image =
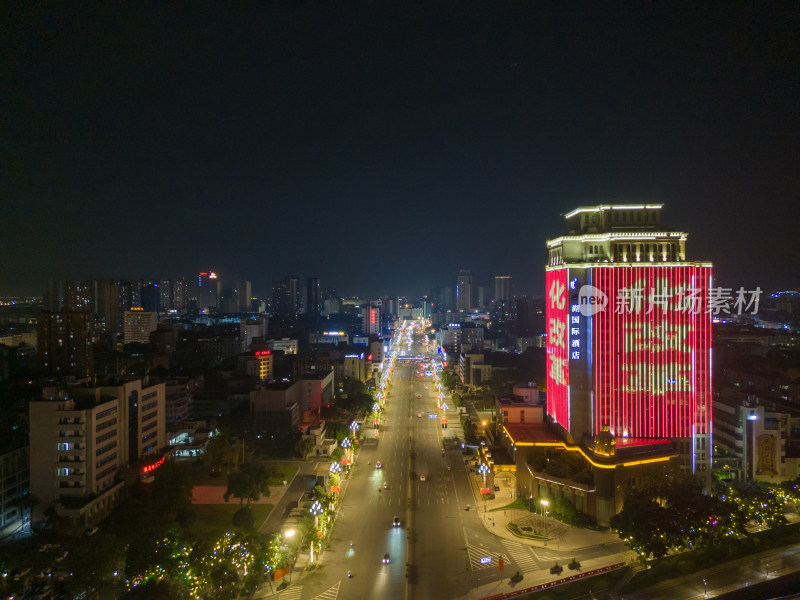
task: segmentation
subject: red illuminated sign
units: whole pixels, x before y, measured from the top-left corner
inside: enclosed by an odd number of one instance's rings
[[[147,465],[142,468],[142,473],[145,474],[153,471],[162,465],[165,461],[165,457],[163,457],[154,463]]]
[[[271,355],[271,351],[269,350],[266,350],[262,351],[257,351],[255,352],[255,356],[266,356]]]
[[[569,430],[569,383],[567,322],[569,307],[569,295],[567,289],[568,269],[563,269],[546,271],[546,328],[547,336],[546,343],[547,365],[547,412],[557,422],[561,423]]]

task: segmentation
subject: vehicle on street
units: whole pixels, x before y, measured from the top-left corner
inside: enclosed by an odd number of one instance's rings
[[[426,476],[424,475],[420,475],[420,481],[426,481]]]
[[[399,527],[401,524],[399,517],[395,516],[393,520],[393,526],[395,527]]]
[[[390,561],[390,554],[388,553],[387,553],[382,557],[384,558],[382,560],[383,564],[388,564]]]
[[[417,415],[418,418],[422,418],[422,413],[420,412],[418,412]]]
[[[382,468],[382,465],[380,461],[378,459],[375,464],[375,468],[379,468],[378,469]]]

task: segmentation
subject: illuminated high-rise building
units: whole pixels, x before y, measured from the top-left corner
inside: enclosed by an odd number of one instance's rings
[[[91,377],[93,370],[93,334],[92,329],[93,317],[89,312],[64,310],[59,312],[42,311],[38,318],[38,332],[37,337],[39,366],[44,374],[57,377],[70,376],[81,378]]]
[[[681,470],[695,472],[706,478],[710,475],[711,419],[711,316],[705,307],[712,285],[711,263],[685,261],[686,234],[662,227],[660,205],[604,205],[578,208],[565,215],[568,234],[547,241],[549,259],[546,271],[547,372],[547,415],[566,443],[581,446],[591,455],[600,439],[607,451],[609,434],[618,452],[622,448],[663,448],[668,440],[678,456]],[[616,512],[618,507],[598,505],[598,512]]]
[[[272,299],[272,314],[277,317],[291,321],[297,317],[300,308],[299,279],[293,276],[289,276],[283,279],[273,282]]]
[[[508,301],[512,299],[512,276],[495,276],[494,280],[495,282],[495,289],[494,298],[495,302]]]
[[[201,312],[212,314],[220,308],[221,282],[215,272],[201,272],[198,277],[197,300],[197,309]]]
[[[362,333],[367,335],[376,334],[380,334],[382,329],[381,325],[382,317],[381,313],[382,305],[382,301],[379,300],[365,302],[362,308]]]

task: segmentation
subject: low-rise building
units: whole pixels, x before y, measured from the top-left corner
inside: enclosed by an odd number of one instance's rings
[[[800,425],[800,411],[793,411],[787,407],[782,407],[754,395],[723,389],[715,398],[713,403],[714,435],[713,461],[715,471],[726,478],[773,482],[794,478],[797,468],[797,459],[787,456],[787,442],[791,436],[791,431]]]
[[[41,502],[34,508],[33,523],[41,521],[45,512],[53,506],[61,525],[70,528],[85,528],[96,524],[106,516],[120,501],[124,484],[116,481],[116,475],[125,462],[125,433],[126,425],[122,400],[118,397],[103,396],[98,388],[95,395],[71,396],[67,392],[45,389],[45,399],[30,402],[30,444],[31,452],[30,471],[31,491]]]
[[[30,482],[29,447],[27,439],[8,437],[0,442],[0,532],[7,531],[17,527],[22,524],[25,515],[24,496],[30,491]]]
[[[301,423],[301,387],[299,383],[287,384],[282,383],[270,385],[250,392],[250,407],[253,426],[257,435],[264,437],[283,437],[289,432],[299,430]]]

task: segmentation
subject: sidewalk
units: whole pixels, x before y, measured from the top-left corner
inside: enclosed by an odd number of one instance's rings
[[[485,501],[481,499],[480,489],[483,485],[483,479],[481,475],[469,473],[473,492],[482,521],[487,530],[499,537],[539,548],[547,548],[567,551],[599,546],[620,542],[619,536],[610,531],[598,531],[566,525],[555,519],[536,514],[524,509],[514,509],[498,510],[514,501],[513,492],[504,480],[496,478],[495,483],[501,487],[500,491],[495,493],[495,498]],[[520,526],[531,526],[534,530],[543,532],[547,539],[528,538],[515,535],[506,527],[513,522]]]
[[[495,493],[495,498],[485,501],[481,499],[480,489],[483,485],[483,477],[476,473],[467,473],[470,479],[474,502],[473,506],[480,511],[482,521],[487,530],[499,537],[539,548],[553,548],[566,551],[619,542],[619,536],[609,531],[600,532],[582,528],[571,527],[557,520],[533,513],[527,510],[497,510],[515,501],[515,491],[506,479],[495,476],[495,483],[501,490]],[[448,429],[443,430],[443,437],[458,437],[463,444],[464,437],[459,414],[449,393],[445,401],[449,407],[446,413],[448,420]],[[513,521],[522,526],[532,526],[537,530],[545,530],[549,539],[533,539],[514,535],[506,526]],[[475,461],[476,457],[461,456],[469,459],[470,464]],[[462,462],[461,466],[469,471],[470,465]]]

